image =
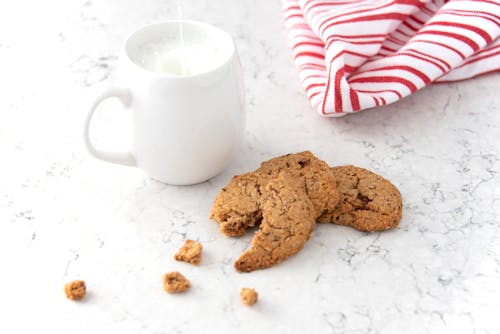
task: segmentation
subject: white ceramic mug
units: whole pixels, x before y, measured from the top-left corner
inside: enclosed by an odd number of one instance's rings
[[[205,181],[218,174],[227,166],[239,147],[243,137],[245,124],[244,100],[241,68],[234,42],[228,34],[220,29],[205,23],[193,21],[183,21],[184,40],[205,38],[223,51],[220,61],[213,67],[204,72],[181,76],[148,71],[137,64],[138,48],[145,43],[161,38],[167,34],[178,34],[179,21],[168,21],[147,26],[131,34],[126,40],[122,48],[118,63],[116,81],[98,95],[90,107],[84,129],[84,142],[90,154],[101,160],[141,168],[151,177],[165,183],[176,185],[188,185]],[[97,107],[103,100],[111,97],[117,97],[125,108],[130,108],[132,112],[132,139],[130,152],[109,152],[98,149],[92,143],[89,137],[90,122]]]

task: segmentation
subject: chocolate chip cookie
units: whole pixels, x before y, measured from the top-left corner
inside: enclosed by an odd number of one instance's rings
[[[388,180],[372,172],[362,168],[350,165],[345,166],[340,166],[331,168],[337,181],[337,189],[340,195],[340,200],[336,208],[332,212],[328,212],[320,216],[318,221],[322,223],[331,223],[350,226],[356,229],[369,232],[386,230],[394,228],[398,225],[402,215],[402,200],[401,195],[397,188]]]

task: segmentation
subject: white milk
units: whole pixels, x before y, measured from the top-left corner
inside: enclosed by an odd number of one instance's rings
[[[187,40],[183,40],[182,46],[178,38],[162,38],[164,39],[147,42],[141,45],[137,50],[135,60],[138,65],[150,71],[167,74],[178,75],[191,75],[206,72],[220,65],[223,55],[222,50],[211,45],[209,41],[198,41],[194,42]]]

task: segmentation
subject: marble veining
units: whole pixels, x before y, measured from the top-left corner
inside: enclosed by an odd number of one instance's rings
[[[0,304],[2,333],[29,333],[37,331],[57,333],[189,333],[206,332],[229,333],[454,333],[494,334],[499,332],[500,296],[500,121],[499,74],[462,82],[431,86],[391,106],[339,119],[322,119],[311,109],[297,80],[282,23],[279,1],[223,0],[182,1],[184,16],[221,26],[235,38],[242,61],[246,89],[247,125],[245,144],[229,169],[206,183],[188,187],[167,186],[149,179],[136,169],[108,164],[88,157],[80,137],[89,96],[112,80],[121,41],[140,25],[175,17],[177,1],[114,1],[51,0],[40,2],[27,0],[0,4],[0,150],[2,157],[0,180]],[[231,264],[250,243],[251,235],[234,239],[223,236],[208,216],[214,196],[232,175],[256,168],[261,161],[277,155],[308,149],[331,164],[357,164],[389,177],[400,189],[404,198],[404,215],[399,228],[391,232],[368,234],[333,225],[319,225],[302,252],[276,267],[248,274],[236,274]],[[127,116],[113,100],[103,105],[92,128],[96,142],[107,147],[122,147],[128,141]],[[173,261],[172,256],[187,238],[199,240],[205,247],[200,268]],[[194,288],[184,295],[172,296],[162,292],[161,274],[178,269],[190,279]],[[62,291],[63,283],[78,278],[87,280],[89,295],[81,304],[67,301]],[[261,297],[252,309],[240,304],[239,289],[246,286],[256,288]]]

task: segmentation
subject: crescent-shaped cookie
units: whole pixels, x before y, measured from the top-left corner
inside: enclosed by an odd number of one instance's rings
[[[251,248],[244,252],[234,264],[236,270],[242,272],[249,272],[254,270],[267,268],[279,263],[300,251],[310,237],[314,229],[316,216],[314,207],[306,192],[303,182],[291,176],[287,173],[281,173],[276,176],[269,177],[261,186],[261,199],[260,206],[262,214],[262,221],[259,229],[254,235]]]

